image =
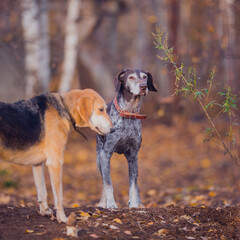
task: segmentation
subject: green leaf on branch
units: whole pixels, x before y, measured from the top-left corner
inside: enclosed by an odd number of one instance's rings
[[[212,109],[214,105],[216,105],[222,107],[222,105],[217,103],[216,100],[214,100],[210,102],[205,106],[205,109],[208,109],[209,105]]]
[[[198,98],[202,100],[202,96],[204,96],[204,94],[200,91],[196,91],[194,94],[194,101],[197,97]]]

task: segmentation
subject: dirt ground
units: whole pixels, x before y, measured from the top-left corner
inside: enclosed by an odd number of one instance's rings
[[[139,156],[139,184],[141,196],[145,208],[131,209],[127,208],[128,196],[128,176],[127,163],[123,156],[115,154],[111,162],[115,199],[120,209],[111,211],[97,207],[101,192],[101,179],[96,168],[95,134],[88,130],[84,131],[89,137],[88,143],[75,133],[71,134],[65,154],[63,181],[64,193],[64,202],[66,213],[76,212],[76,221],[72,224],[78,232],[79,239],[199,239],[203,240],[212,239],[240,239],[240,215],[239,211],[240,195],[240,170],[215,143],[202,143],[205,137],[203,130],[207,127],[205,123],[197,122],[187,122],[179,118],[174,121],[173,126],[168,126],[155,122],[143,122],[143,141]],[[58,224],[54,217],[41,217],[38,213],[38,209],[31,167],[25,167],[0,162],[0,239],[49,239],[54,240],[75,239],[67,235],[67,228],[65,224]],[[47,170],[46,172],[50,206],[53,201]]]

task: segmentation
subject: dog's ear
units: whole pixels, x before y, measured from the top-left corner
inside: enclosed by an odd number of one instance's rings
[[[115,92],[118,92],[120,89],[121,85],[123,82],[124,76],[127,69],[125,69],[121,71],[115,79]]]
[[[148,79],[147,80],[147,84],[149,91],[157,92],[157,90],[154,85],[153,82],[153,78],[150,72],[147,72]]]
[[[79,98],[77,106],[76,108],[80,116],[80,118],[86,123],[83,125],[88,124],[86,125],[91,126],[90,119],[93,110],[94,98],[86,97],[80,97],[80,100]]]

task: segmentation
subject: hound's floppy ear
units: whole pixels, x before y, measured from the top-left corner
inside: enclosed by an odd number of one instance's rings
[[[90,123],[90,118],[92,114],[94,101],[94,98],[86,97],[80,97],[80,100],[79,98],[77,106],[76,108],[79,114],[81,119],[88,125],[92,125]]]
[[[155,92],[157,92],[157,90],[154,85],[153,82],[153,78],[151,74],[152,73],[147,72],[148,79],[147,80],[147,85],[149,90]]]
[[[121,85],[123,82],[124,75],[127,69],[124,69],[124,71],[123,69],[115,79],[115,92],[118,92],[120,89]]]

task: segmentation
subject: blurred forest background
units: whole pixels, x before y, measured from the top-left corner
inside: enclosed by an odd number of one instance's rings
[[[240,0],[203,0],[199,1],[191,0],[118,0],[23,0],[19,1],[1,0],[0,5],[0,100],[12,101],[47,91],[65,91],[71,88],[93,88],[97,91],[108,101],[114,96],[114,86],[113,81],[118,72],[127,67],[142,68],[151,72],[159,90],[158,97],[154,96],[145,97],[145,102],[149,101],[159,109],[162,97],[170,96],[173,92],[174,86],[174,78],[171,69],[157,58],[157,51],[154,46],[152,33],[157,26],[161,26],[168,34],[169,46],[173,46],[180,62],[184,62],[186,66],[196,66],[199,74],[199,84],[205,86],[211,69],[216,65],[216,79],[213,86],[222,89],[227,86],[240,90],[240,47],[239,43],[240,39]],[[157,110],[152,107],[151,111]]]

